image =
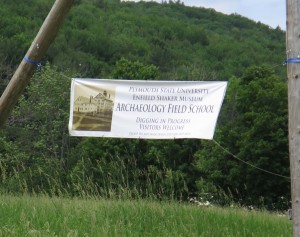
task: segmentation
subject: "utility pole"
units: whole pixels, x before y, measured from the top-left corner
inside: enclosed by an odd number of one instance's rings
[[[292,208],[293,233],[293,237],[300,237],[300,63],[300,0],[286,0],[287,24],[286,40],[287,58],[288,89],[288,98],[289,120],[289,148],[290,160],[291,182]]]
[[[22,93],[29,82],[37,66],[41,60],[45,55],[49,47],[55,38],[66,14],[67,14],[72,5],[75,0],[56,0],[52,8],[40,29],[37,35],[26,54],[13,76],[2,95],[0,99],[0,128],[4,125],[6,121]]]

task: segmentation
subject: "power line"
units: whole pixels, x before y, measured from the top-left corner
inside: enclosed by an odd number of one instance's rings
[[[221,145],[216,141],[213,139],[212,141],[220,148],[228,154],[230,155],[241,162],[253,168],[269,174],[283,178],[291,180],[292,179],[288,176],[281,175],[267,170],[261,168],[254,165],[239,158],[235,155],[229,151]]]

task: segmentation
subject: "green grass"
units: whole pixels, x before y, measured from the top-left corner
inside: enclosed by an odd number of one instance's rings
[[[233,236],[241,237],[244,236],[262,237],[266,236],[275,237],[283,236],[281,237],[291,236],[292,230],[292,224],[286,217],[266,212],[249,211],[237,208],[229,209],[225,209],[214,207],[201,207],[189,204],[182,204],[174,202],[163,202],[139,200],[132,201],[126,200],[73,199],[53,198],[42,196],[33,197],[27,196],[16,196],[2,195],[0,198],[0,236],[39,236],[43,237],[52,236],[67,236],[71,237],[76,236],[105,236],[156,236],[198,236],[212,237]]]

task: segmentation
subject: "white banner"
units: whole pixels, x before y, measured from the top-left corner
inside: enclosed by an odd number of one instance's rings
[[[127,138],[162,139],[187,138],[212,139],[220,110],[225,94],[227,86],[227,82],[208,81],[153,81],[131,80],[91,79],[72,79],[71,91],[69,130],[72,136],[110,137]]]

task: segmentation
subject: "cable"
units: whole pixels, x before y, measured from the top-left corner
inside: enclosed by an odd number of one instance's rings
[[[266,173],[276,176],[287,179],[291,180],[292,179],[288,176],[281,175],[264,169],[258,167],[237,157],[237,156],[233,154],[225,148],[218,143],[218,142],[213,139],[212,141],[220,148],[228,154],[230,155],[241,162],[251,167]]]
[[[254,165],[239,158],[235,155],[222,146],[222,145],[215,140],[213,139],[212,141],[220,148],[228,154],[230,155],[241,162],[253,168],[261,171],[265,173],[266,173],[279,177],[291,180],[292,179],[288,176],[281,175],[267,170],[261,168]],[[67,78],[68,79],[72,79],[72,78],[68,76],[61,72],[58,73],[63,77]],[[280,65],[277,65],[273,67],[276,67]]]

